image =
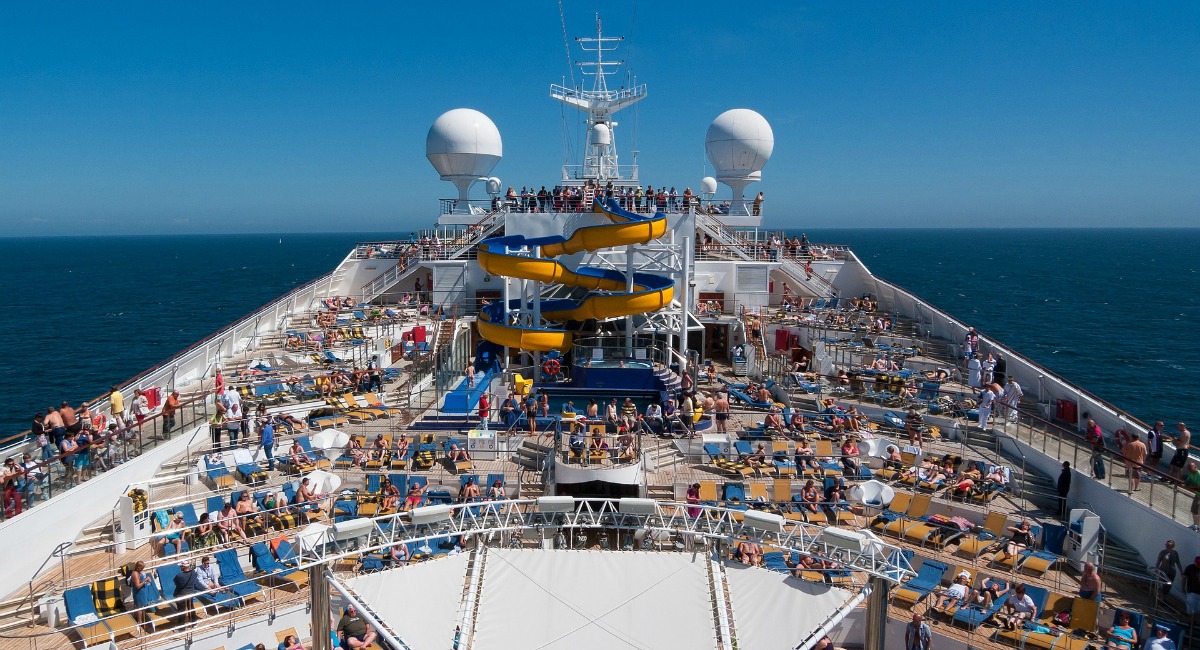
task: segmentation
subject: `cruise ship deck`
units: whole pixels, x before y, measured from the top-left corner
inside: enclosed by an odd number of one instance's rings
[[[547,419],[533,436],[522,423],[507,430],[497,421],[490,425],[504,442],[499,453],[476,453],[466,467],[448,460],[445,443],[479,427],[465,416],[451,421],[432,404],[423,409],[417,400],[391,411],[343,406],[336,411],[337,431],[365,441],[364,467],[352,466],[341,447],[326,455],[314,450],[309,458],[328,463],[338,494],[322,500],[324,513],[315,517],[283,509],[245,538],[164,558],[155,548],[153,532],[140,539],[123,532],[120,506],[98,517],[78,537],[50,557],[43,573],[5,599],[0,648],[80,647],[79,633],[54,627],[68,624],[64,607],[54,596],[113,577],[139,560],[151,569],[231,549],[242,558],[246,575],[262,588],[240,608],[197,610],[200,620],[186,624],[175,615],[118,636],[121,648],[173,647],[189,640],[203,648],[223,633],[236,638],[277,628],[262,621],[281,620],[309,635],[302,625],[311,598],[303,581],[256,576],[247,556],[251,544],[287,537],[298,544],[309,523],[329,523],[345,515],[384,515],[379,477],[427,481],[421,504],[458,502],[465,475],[475,477],[484,490],[499,477],[512,511],[535,511],[538,498],[554,491],[554,459],[576,465],[560,420]],[[892,590],[887,612],[894,621],[906,621],[914,611],[924,613],[940,637],[977,647],[1015,644],[990,622],[974,626],[930,610],[932,600],[964,567],[975,585],[987,575],[1045,590],[1056,598],[1055,614],[1079,591],[1079,572],[1064,555],[1041,566],[997,565],[997,545],[977,542],[978,533],[1002,519],[1005,527],[1027,520],[1041,528],[1061,524],[1051,480],[1003,451],[1000,438],[1035,439],[1054,456],[1086,463],[1092,451],[1038,417],[1032,405],[1024,404],[1020,415],[986,433],[963,418],[926,416],[929,423],[940,422],[941,436],[925,441],[925,457],[950,457],[1010,468],[1011,481],[991,499],[952,497],[951,490],[911,486],[902,475],[884,480],[910,508],[900,512],[893,527],[876,518],[881,509],[853,499],[808,513],[796,499],[807,479],[843,481],[848,490],[867,481],[867,476],[845,476],[837,448],[819,452],[829,462],[818,471],[787,469],[786,465],[751,467],[732,450],[728,462],[718,462],[702,445],[711,428],[700,429],[696,438],[668,438],[640,433],[632,461],[645,469],[645,492],[630,494],[686,508],[688,485],[699,484],[712,512],[701,517],[733,522],[744,509],[784,515],[787,527],[804,528],[835,524],[850,529],[875,529],[887,543],[912,553],[911,566],[919,577],[929,578],[921,566],[945,566],[932,596],[899,587]],[[254,472],[197,470],[214,453],[200,400],[179,429],[192,437],[166,458],[154,479],[139,485],[150,495],[138,514],[189,508],[202,513],[246,490],[257,496],[276,492],[299,475],[282,469],[268,470],[265,457],[253,458]],[[889,440],[911,452],[903,430],[890,427],[882,413],[905,406],[905,400],[856,385],[838,390],[835,379],[807,375],[786,391],[792,407],[817,424],[830,397],[841,407],[854,406],[870,422],[857,437],[863,449],[860,461],[881,480],[882,458],[869,452]],[[1095,614],[1096,624],[1071,627],[1086,630],[1105,625],[1119,608],[1146,614],[1148,620],[1180,621],[1180,602],[1154,598],[1156,575],[1134,569],[1136,554],[1110,535],[1099,540],[1104,599]],[[731,441],[764,442],[770,450],[785,449],[790,460],[801,436],[784,432],[765,436],[758,430],[764,413],[735,403],[728,426]],[[632,535],[594,525],[572,531],[566,548],[633,550]],[[931,340],[905,364],[953,370],[938,390],[956,399],[972,391],[959,380],[957,361],[937,354],[938,341]],[[470,332],[468,320],[421,321],[416,313],[400,330],[422,327],[434,333],[429,355],[448,348],[456,332]],[[1177,495],[1170,501],[1170,485],[1148,481],[1132,498],[1185,520],[1190,515]],[[367,553],[344,553],[332,564],[334,575],[343,582],[387,566]],[[459,550],[471,553],[479,547],[532,548],[544,543],[537,535],[496,537],[473,537]],[[687,554],[697,551],[696,541],[677,533],[638,541],[638,549]],[[965,518],[977,527],[940,537],[923,533],[930,515]],[[409,435],[414,448],[425,437],[433,446],[431,462],[394,458],[400,435]],[[697,391],[709,394],[739,379],[735,367],[717,362],[713,379],[699,375]],[[523,389],[520,368],[496,376],[489,389],[497,396]],[[268,408],[269,413],[313,414],[320,401],[279,401]],[[390,405],[411,394],[404,379],[386,383],[381,394]],[[235,391],[268,384],[273,374],[226,378]],[[769,309],[760,316],[768,323],[791,323],[804,311]],[[735,534],[723,546],[706,537],[700,548],[726,562]],[[313,438],[318,426],[280,434],[277,448],[286,449],[293,437]],[[390,442],[388,458],[372,463],[371,442],[382,436]],[[824,585],[836,571],[796,571],[798,579]],[[840,436],[810,425],[807,437],[815,446]],[[328,371],[326,363],[284,373],[302,375]],[[274,352],[261,348],[243,360],[246,367]],[[866,579],[861,575],[846,578],[849,589],[863,588]],[[1108,485],[1124,488],[1120,470],[1109,473]],[[772,553],[771,537],[755,532],[766,552]],[[158,417],[146,426],[145,439],[162,426]],[[608,457],[596,460],[598,468],[623,462]],[[64,496],[107,478],[104,472]],[[840,640],[852,648],[862,641],[851,634]],[[753,570],[792,572],[776,564]],[[274,353],[299,356],[281,343]],[[397,370],[422,361],[399,359]],[[892,335],[900,337],[906,323],[899,320]],[[64,476],[47,488],[62,491]],[[533,388],[553,388],[553,382],[541,382]],[[429,553],[429,562],[437,562],[441,553]]]

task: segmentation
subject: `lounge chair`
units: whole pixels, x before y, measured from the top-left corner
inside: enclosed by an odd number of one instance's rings
[[[982,530],[969,535],[960,543],[956,552],[975,559],[987,549],[997,543],[1006,528],[1007,517],[1004,513],[992,512],[987,515]]]
[[[250,549],[253,565],[260,573],[255,577],[268,586],[277,588],[284,586],[290,587],[297,591],[307,586],[309,577],[307,572],[289,569],[280,564],[268,546],[262,542],[253,543]]]
[[[788,446],[788,441],[772,441],[772,458],[777,476],[784,477],[791,477],[797,475],[797,468],[795,463],[789,455]]]
[[[387,410],[358,403],[355,397],[352,393],[347,392],[342,395],[341,398],[348,408],[358,411],[372,414],[377,418],[387,418],[391,417],[391,413]]]
[[[246,484],[252,486],[258,486],[264,484],[268,477],[267,473],[260,468],[255,461],[252,453],[249,449],[243,448],[237,448],[232,451],[233,459],[237,469],[239,479]]]
[[[96,610],[112,632],[114,639],[124,636],[136,636],[138,632],[138,625],[134,617],[126,612],[123,601],[120,580],[115,577],[95,581],[90,587]]]
[[[843,467],[841,463],[835,460],[833,461],[820,460],[824,458],[830,458],[835,457],[832,440],[815,440],[814,447],[815,454],[818,459],[818,464],[822,469],[825,476],[842,476],[843,472]]]
[[[220,581],[222,585],[228,588],[241,599],[243,605],[247,599],[256,599],[261,598],[261,587],[247,578],[233,549],[228,549],[217,552],[213,556],[220,571]]]
[[[416,449],[414,453],[411,465],[411,469],[416,470],[427,470],[432,468],[436,463],[436,445],[429,442],[421,442],[416,444]]]
[[[206,474],[217,489],[226,489],[232,487],[235,481],[232,475],[228,470],[221,455],[217,454],[215,458],[211,455],[206,455],[204,459]]]
[[[714,443],[706,443],[703,448],[706,454],[709,456],[711,465],[723,471],[745,477],[754,473],[754,470],[743,463],[727,459],[725,455],[720,451],[720,447]]]
[[[382,474],[373,474],[366,475],[364,491],[358,494],[358,512],[359,516],[368,517],[373,517],[378,514],[380,505],[382,488]],[[400,485],[396,487],[400,490]]]
[[[883,528],[892,522],[900,519],[905,514],[912,503],[913,495],[907,492],[899,492],[874,519],[869,526],[873,529],[882,532]]]
[[[68,590],[64,594],[64,602],[67,613],[68,619],[85,648],[109,642],[114,639],[113,631],[105,621],[101,620],[94,603],[92,591],[90,586],[83,586]]]
[[[379,417],[371,412],[348,407],[344,399],[337,397],[332,397],[325,400],[326,404],[340,415],[348,419],[353,423],[362,423],[372,421]]]
[[[882,533],[903,538],[905,532],[908,528],[922,524],[919,520],[927,514],[932,498],[930,494],[918,494],[913,497],[907,512],[896,520],[888,523],[882,529]]]
[[[1022,572],[1039,577],[1045,574],[1061,558],[1056,554],[1045,550],[1025,549],[1019,553],[1021,559],[1017,567]]]
[[[926,559],[918,570],[918,574],[907,582],[897,588],[893,593],[893,600],[915,605],[935,590],[941,583],[942,576],[948,570],[948,565],[944,563]]]
[[[963,625],[969,629],[973,630],[1000,611],[1007,597],[994,600],[989,608],[984,609],[976,605],[969,605],[958,608],[951,618],[951,622]]]
[[[372,408],[386,411],[390,415],[395,416],[402,415],[405,411],[405,409],[387,406],[374,392],[366,392],[363,396],[368,405]]]
[[[329,406],[311,410],[307,417],[309,425],[315,428],[322,428],[344,426],[350,423],[350,419],[340,414],[338,409]]]

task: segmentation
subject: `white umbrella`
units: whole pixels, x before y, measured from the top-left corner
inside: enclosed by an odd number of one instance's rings
[[[342,479],[335,474],[322,470],[314,470],[305,476],[309,481],[309,485],[313,492],[319,494],[331,494],[336,492],[342,483]]]
[[[349,442],[349,435],[336,429],[326,428],[310,436],[310,443],[315,452],[321,453],[328,459],[333,460],[340,456],[341,452]]]

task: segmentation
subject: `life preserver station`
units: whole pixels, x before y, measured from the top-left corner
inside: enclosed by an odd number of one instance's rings
[[[546,374],[552,376],[557,376],[561,368],[560,362],[556,359],[547,359],[543,365],[543,369]]]
[[[1125,429],[1119,429],[1114,432],[1114,434],[1119,449],[1124,449],[1122,448],[1131,441],[1130,437],[1128,433]]]

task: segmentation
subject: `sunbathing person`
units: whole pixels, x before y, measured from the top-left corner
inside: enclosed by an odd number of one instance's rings
[[[294,501],[294,505],[307,507],[320,512],[324,511],[319,502],[328,496],[327,494],[317,494],[310,486],[310,479],[306,477],[301,479],[301,483],[296,493]]]
[[[401,566],[406,565],[410,558],[410,556],[407,544],[403,543],[396,543],[389,550],[389,558],[393,565]]]
[[[197,549],[215,546],[226,541],[218,531],[217,527],[212,521],[210,513],[206,512],[201,514],[196,527],[190,531],[190,538],[192,543],[192,547]]]
[[[376,438],[372,443],[370,454],[370,458],[372,461],[381,462],[384,460],[389,445],[382,434],[377,434]]]
[[[248,492],[243,492],[239,498],[238,502],[235,508],[236,513],[248,521],[257,520],[264,528],[267,522],[260,512],[258,507],[254,500]]]
[[[241,539],[245,539],[248,537],[236,510],[231,503],[227,502],[222,510],[219,514],[217,524],[222,539],[227,543],[232,540],[232,536],[236,534]]]
[[[366,459],[366,453],[362,443],[362,438],[354,437],[349,441],[347,448],[347,454],[352,458],[351,467],[364,467]]]
[[[447,456],[451,462],[470,461],[471,459],[467,451],[464,449],[458,447],[457,443],[451,443]]]
[[[812,513],[820,513],[820,508],[819,504],[820,498],[820,494],[813,480],[809,478],[806,482],[800,493],[802,507]]]
[[[289,461],[296,467],[298,471],[304,472],[312,470],[315,466],[311,458],[304,449],[298,440],[293,440],[293,443],[289,450]]]
[[[507,498],[504,489],[502,479],[496,479],[488,490],[488,499],[493,500],[503,500]]]
[[[781,432],[786,428],[779,410],[777,407],[773,407],[770,413],[765,417],[763,425],[765,431],[777,433]]]
[[[942,594],[940,598],[934,606],[935,609],[946,609],[953,605],[961,605],[965,603],[970,592],[969,581],[970,583],[970,574],[965,572],[957,575],[952,583]]]
[[[743,564],[750,566],[761,566],[762,562],[762,551],[759,545],[750,540],[744,540],[737,546],[737,554]]]
[[[633,460],[636,456],[636,450],[634,444],[634,439],[632,434],[628,428],[622,428],[617,439],[619,457],[629,460]]]
[[[800,411],[794,410],[788,423],[788,431],[794,434],[794,437],[807,436],[806,423],[806,419]]]
[[[381,484],[381,499],[380,510],[384,512],[393,512],[399,508],[401,497],[400,489],[387,478],[383,478]]]
[[[405,499],[403,510],[410,510],[421,505],[424,499],[423,494],[423,487],[418,483],[414,481],[410,486]]]
[[[1031,526],[1029,520],[1023,520],[1018,527],[1007,527],[1007,531],[1012,533],[1010,539],[996,559],[1001,560],[1006,560],[1011,557],[1017,555],[1020,551],[1025,550],[1033,545],[1033,536],[1031,530]]]
[[[396,458],[403,459],[407,456],[411,442],[405,433],[401,433],[396,445]]]
[[[159,533],[159,538],[156,543],[159,554],[163,554],[164,549],[167,544],[174,544],[176,555],[182,551],[182,531],[186,528],[182,512],[176,512],[171,521],[165,529]]]
[[[884,466],[891,469],[900,470],[903,464],[903,459],[897,446],[889,445],[886,450],[888,454],[884,461]]]
[[[797,444],[794,455],[796,464],[801,473],[806,469],[820,470],[820,466],[817,461],[815,453],[807,439],[801,439]]]
[[[1015,630],[1024,625],[1025,622],[1036,620],[1037,616],[1037,607],[1032,598],[1026,594],[1025,584],[1019,584],[1008,597],[1004,604],[1003,608],[1006,615],[1004,625],[1010,630]]]
[[[1000,600],[1009,593],[1010,588],[1007,582],[994,577],[988,577],[983,580],[979,589],[975,589],[971,591],[968,597],[968,604],[972,606],[978,606],[984,611],[988,610],[992,607],[993,603]]]
[[[460,490],[459,499],[459,503],[468,503],[480,500],[480,491],[474,477],[469,477]]]

